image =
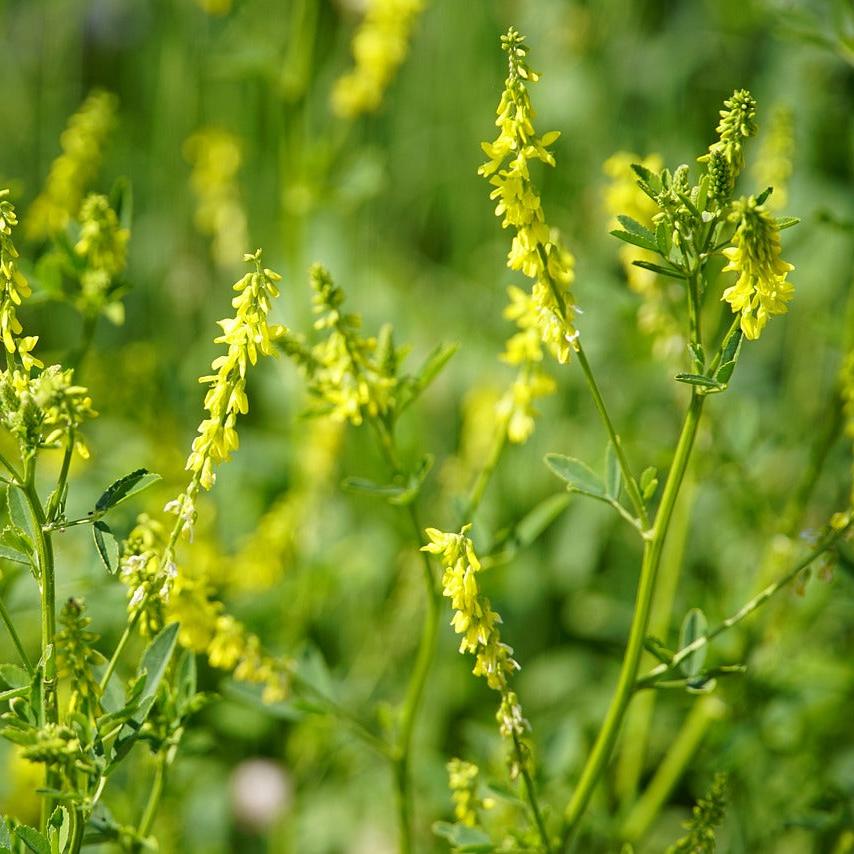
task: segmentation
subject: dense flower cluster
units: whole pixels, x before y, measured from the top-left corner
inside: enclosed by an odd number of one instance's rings
[[[115,322],[122,323],[124,315],[122,303],[117,300],[116,280],[125,269],[127,261],[127,246],[130,235],[129,230],[121,226],[117,215],[105,195],[91,194],[84,200],[80,210],[80,236],[73,250],[84,262],[85,268],[80,277],[80,292],[74,302],[84,314],[98,314],[103,311]]]
[[[233,134],[218,128],[203,128],[185,140],[183,151],[192,168],[190,186],[196,198],[195,223],[199,231],[212,239],[211,251],[216,264],[225,267],[232,266],[239,260],[247,242],[247,219],[236,178],[242,163],[242,154],[239,141]]]
[[[364,18],[353,39],[352,48],[355,67],[337,81],[332,94],[332,102],[335,112],[342,117],[351,118],[377,110],[381,104],[384,93],[395,73],[406,57],[410,35],[416,20],[424,6],[424,0],[368,0]]]
[[[716,838],[716,828],[723,820],[726,807],[727,793],[727,781],[725,775],[717,774],[708,793],[697,802],[693,809],[691,820],[685,824],[688,833],[667,850],[667,854],[713,854],[717,851]]]
[[[256,269],[242,277],[233,287],[237,294],[232,301],[236,316],[219,321],[223,334],[214,341],[228,345],[227,353],[216,358],[211,366],[215,373],[201,377],[199,382],[210,385],[203,404],[210,415],[200,425],[186,467],[195,474],[188,493],[191,500],[197,484],[208,490],[212,487],[215,479],[214,466],[228,459],[231,452],[238,448],[238,435],[235,427],[237,416],[248,412],[248,401],[245,390],[247,365],[256,363],[259,354],[268,356],[273,354],[273,343],[285,333],[281,325],[270,326],[267,321],[272,299],[278,296],[276,284],[281,278],[279,274],[261,266],[261,250],[244,256],[245,260],[254,264]]]
[[[466,535],[468,524],[458,533],[448,533],[432,528],[425,530],[430,542],[421,549],[440,556],[444,571],[442,582],[443,595],[450,599],[454,612],[451,624],[457,634],[461,635],[460,652],[475,655],[474,675],[484,677],[489,687],[501,694],[501,702],[497,717],[501,733],[505,737],[520,737],[528,728],[515,693],[511,690],[508,677],[520,667],[513,657],[513,649],[502,642],[498,626],[502,619],[492,608],[488,599],[481,594],[477,579],[482,566],[477,556],[472,542]]]
[[[719,137],[699,160],[707,163],[712,185],[712,194],[718,198],[726,198],[732,193],[736,179],[744,167],[743,143],[746,139],[756,134],[757,128],[755,121],[756,101],[748,90],[736,90],[724,103],[725,109],[720,111],[721,119],[716,129]]]
[[[68,709],[70,714],[82,709],[97,710],[100,693],[94,667],[103,663],[103,658],[95,647],[99,637],[96,633],[90,630],[91,620],[85,613],[85,606],[82,600],[75,598],[69,598],[62,610],[59,619],[62,629],[56,636],[56,647],[58,651],[59,675],[69,680],[71,691]]]
[[[50,237],[64,230],[71,219],[77,216],[87,186],[99,169],[106,140],[115,123],[118,100],[114,94],[101,90],[96,90],[90,93],[79,109],[70,119],[61,137],[62,152],[52,163],[43,191],[32,203],[26,218],[26,231],[29,239],[40,240]]]
[[[306,347],[298,337],[288,335],[282,342],[283,348],[304,372],[310,393],[321,401],[321,411],[337,421],[347,421],[360,426],[365,417],[386,414],[393,406],[397,382],[397,370],[400,353],[394,347],[390,327],[384,328],[379,338],[361,336],[361,317],[343,312],[344,293],[333,281],[328,271],[320,265],[313,265],[311,272],[311,284],[314,291],[313,306],[318,317],[313,327],[318,330],[327,330],[327,336],[311,348]]]
[[[22,447],[31,453],[40,448],[56,448],[70,441],[80,456],[87,459],[89,452],[79,433],[79,428],[85,420],[96,416],[86,388],[74,384],[73,370],[53,364],[33,377],[28,371],[8,370],[0,373],[0,419],[4,427],[18,439]]]
[[[794,295],[794,286],[785,279],[794,266],[781,259],[779,229],[776,222],[766,209],[751,196],[734,201],[730,218],[737,226],[732,240],[734,245],[722,251],[730,262],[722,269],[739,274],[736,283],[724,291],[722,298],[729,303],[734,313],[741,313],[741,330],[749,340],[758,338],[769,317],[786,313],[788,303]]]

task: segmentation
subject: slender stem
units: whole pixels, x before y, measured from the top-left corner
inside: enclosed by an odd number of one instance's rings
[[[25,475],[22,489],[33,523],[33,534],[39,569],[39,583],[41,607],[41,663],[44,693],[44,709],[45,723],[58,724],[58,706],[56,692],[56,660],[54,646],[54,639],[56,631],[55,598],[55,576],[54,559],[51,538],[42,530],[46,520],[41,502],[35,487],[35,457],[30,457],[25,462]],[[42,830],[53,808],[52,797],[45,795],[42,800]],[[54,788],[53,774],[48,766],[46,770],[47,788]]]
[[[685,722],[657,769],[650,783],[633,807],[623,826],[621,836],[625,841],[636,842],[644,835],[660,811],[663,804],[683,773],[713,721],[722,717],[726,711],[722,701],[716,697],[703,697],[694,705]]]
[[[636,688],[644,688],[654,684],[662,677],[676,669],[688,656],[707,645],[715,638],[744,619],[796,579],[807,567],[828,550],[845,534],[850,530],[852,522],[844,527],[835,531],[827,537],[806,556],[780,578],[766,587],[735,613],[713,629],[676,652],[670,663],[662,663],[637,680]]]
[[[520,767],[527,799],[533,815],[536,826],[546,854],[552,854],[552,845],[541,812],[534,783],[525,761],[522,745],[517,734],[513,731],[512,735],[516,760]]]
[[[143,601],[131,617],[127,624],[109,661],[106,669],[100,681],[99,685],[101,693],[104,692],[115,670],[119,659],[137,624],[145,605],[145,601]]]
[[[23,483],[23,478],[12,463],[0,452],[0,464],[2,464],[12,476],[18,484]]]
[[[692,391],[691,399],[656,516],[651,537],[645,544],[640,576],[628,641],[617,686],[603,723],[565,812],[564,846],[568,845],[575,833],[595,788],[609,760],[627,709],[634,692],[638,669],[644,646],[657,573],[663,546],[694,442],[702,410],[704,398]]]
[[[613,445],[622,474],[625,487],[637,515],[645,529],[649,527],[649,521],[645,506],[620,440],[609,415],[603,398],[583,349],[580,340],[576,344],[576,354],[592,395],[596,408],[605,426]]]
[[[463,522],[471,522],[479,507],[486,489],[498,464],[507,442],[507,418],[501,418],[496,426],[495,434],[487,460],[480,470],[468,496],[462,515]]]
[[[0,598],[0,617],[5,624],[15,646],[27,670],[31,676],[35,673],[33,666],[29,659],[9,613],[1,597]]]
[[[156,768],[151,790],[141,819],[137,831],[138,836],[144,839],[150,832],[164,790],[167,764],[166,757],[163,753],[158,753],[156,760]]]

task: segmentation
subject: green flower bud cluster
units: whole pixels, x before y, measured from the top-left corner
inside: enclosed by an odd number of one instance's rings
[[[722,822],[726,808],[727,782],[725,774],[718,773],[715,777],[708,793],[697,802],[692,811],[692,818],[684,825],[689,832],[668,849],[667,854],[713,854],[716,850],[716,827]]]
[[[58,365],[52,365],[33,377],[18,370],[0,372],[0,423],[18,439],[26,453],[33,454],[39,448],[55,448],[70,440],[81,457],[88,458],[89,452],[78,431],[85,420],[97,416],[86,388],[73,384],[73,369],[63,369]]]
[[[342,311],[345,294],[333,281],[328,271],[320,265],[313,265],[310,275],[313,292],[313,308],[318,317],[314,324],[315,329],[327,332],[326,337],[312,347],[307,347],[299,337],[288,335],[283,342],[283,349],[300,367],[305,374],[309,392],[321,402],[321,412],[338,421],[348,421],[354,425],[361,425],[367,416],[383,416],[393,411],[398,383],[397,372],[405,351],[395,348],[391,327],[384,327],[378,339],[361,335],[361,317]]]
[[[755,122],[756,102],[748,90],[736,90],[724,103],[724,109],[720,111],[721,119],[716,129],[719,137],[710,147],[707,154],[699,158],[699,162],[708,162],[712,181],[713,195],[717,198],[726,198],[732,193],[736,179],[744,167],[743,143],[746,139],[755,135],[758,129]]]
[[[103,90],[94,90],[88,96],[79,109],[70,119],[61,139],[62,153],[52,163],[44,188],[31,205],[26,216],[26,234],[30,240],[43,240],[62,232],[71,220],[77,217],[86,187],[97,173],[100,166],[106,141],[115,123],[118,100],[114,94]]]
[[[469,827],[475,827],[478,823],[478,811],[485,809],[490,809],[494,802],[490,799],[480,799],[478,792],[479,769],[477,765],[454,757],[446,765],[449,778],[449,786],[454,807],[454,816],[458,822]]]
[[[83,202],[80,212],[80,236],[73,249],[85,266],[80,278],[81,291],[75,300],[76,307],[85,314],[94,315],[104,312],[117,323],[123,321],[123,305],[117,299],[118,285],[117,278],[125,269],[127,258],[127,246],[130,235],[129,230],[121,227],[116,213],[105,196],[91,193]]]
[[[69,713],[81,711],[97,714],[99,710],[98,704],[101,692],[94,674],[94,668],[106,662],[94,646],[99,639],[98,635],[89,629],[92,621],[85,613],[85,603],[80,599],[70,597],[61,611],[59,621],[63,628],[56,636],[56,647],[58,651],[58,665],[59,675],[69,681],[71,690],[68,709]]]

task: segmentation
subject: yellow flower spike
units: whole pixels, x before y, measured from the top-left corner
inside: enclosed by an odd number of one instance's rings
[[[775,220],[762,205],[757,204],[756,199],[752,196],[735,200],[729,219],[737,225],[732,245],[722,251],[729,261],[723,272],[733,271],[739,275],[736,283],[725,290],[721,298],[729,303],[734,313],[741,313],[740,325],[745,336],[752,340],[758,338],[769,318],[787,312],[787,303],[794,297],[794,286],[787,281],[787,274],[795,267],[781,259],[779,229]]]
[[[231,452],[237,449],[239,441],[235,425],[237,415],[248,413],[248,400],[245,393],[245,378],[247,363],[256,364],[258,353],[267,356],[273,355],[273,343],[285,333],[284,327],[277,325],[270,326],[267,321],[272,299],[279,293],[276,283],[282,278],[276,273],[261,266],[261,250],[244,256],[244,260],[255,265],[255,271],[244,276],[233,286],[237,294],[232,301],[236,316],[219,321],[223,334],[213,339],[228,346],[228,352],[212,361],[213,374],[201,377],[200,382],[210,385],[204,404],[210,416],[201,423],[185,467],[196,475],[187,493],[192,497],[196,484],[207,490],[213,486],[215,479],[214,466],[229,459]]]
[[[493,610],[488,599],[482,595],[476,578],[482,567],[472,541],[465,535],[472,525],[465,525],[458,534],[445,532],[429,527],[425,532],[430,542],[421,549],[440,556],[444,571],[442,582],[442,595],[450,599],[453,612],[451,624],[456,634],[461,635],[459,652],[475,655],[473,674],[485,678],[490,688],[500,693],[502,697],[500,712],[501,733],[506,737],[520,738],[529,726],[520,713],[511,717],[501,711],[508,708],[518,709],[518,703],[510,690],[508,676],[520,668],[513,658],[513,649],[502,642],[498,628],[501,622],[500,615]],[[508,697],[513,698],[509,706]]]
[[[395,73],[406,57],[410,35],[418,16],[423,10],[425,0],[368,0],[364,18],[353,39],[352,50],[354,61],[354,68],[337,80],[331,98],[334,112],[342,118],[354,119],[362,114],[376,111],[381,104],[383,96]]]
[[[53,236],[64,230],[70,221],[78,215],[86,187],[96,175],[100,166],[106,141],[115,123],[118,100],[114,94],[101,90],[94,90],[87,97],[76,113],[72,115],[61,137],[62,152],[52,163],[44,188],[28,210],[25,223],[27,237],[32,240],[42,240]]]

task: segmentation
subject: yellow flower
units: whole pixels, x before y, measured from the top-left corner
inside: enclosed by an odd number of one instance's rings
[[[722,299],[729,302],[734,313],[741,313],[741,330],[749,340],[758,338],[769,317],[785,313],[794,293],[794,286],[785,279],[794,266],[780,259],[780,246],[779,229],[773,217],[752,196],[735,201],[730,219],[737,224],[732,246],[722,250],[729,262],[722,270],[735,272],[739,275],[736,283],[724,291]]]
[[[502,642],[498,628],[501,618],[480,591],[477,577],[482,568],[472,542],[466,535],[471,525],[466,525],[457,533],[447,533],[434,528],[425,529],[429,542],[421,550],[440,556],[444,571],[442,580],[443,596],[449,598],[454,612],[451,623],[456,633],[462,636],[459,651],[475,655],[474,675],[484,677],[489,687],[501,694],[501,702],[497,716],[502,734],[506,737],[521,736],[527,728],[515,695],[510,689],[508,677],[520,667],[513,657],[513,649]]]
[[[60,139],[62,152],[52,163],[43,191],[32,203],[26,218],[26,234],[31,240],[42,240],[55,235],[64,230],[71,219],[77,216],[86,187],[99,170],[106,140],[115,123],[118,100],[114,94],[101,90],[94,90],[88,96],[79,109],[70,119]]]
[[[248,402],[245,390],[247,365],[256,363],[259,354],[273,356],[272,343],[284,334],[284,327],[278,325],[270,326],[267,321],[272,299],[278,296],[276,284],[282,276],[260,265],[261,250],[243,257],[256,266],[255,272],[247,273],[233,286],[237,294],[232,301],[236,316],[219,321],[223,334],[213,340],[228,345],[227,353],[216,358],[212,363],[214,374],[201,377],[199,382],[209,384],[204,405],[210,416],[201,423],[185,468],[194,472],[194,479],[188,492],[191,496],[197,483],[209,491],[215,480],[214,466],[228,459],[232,451],[237,449],[239,442],[235,426],[237,415],[248,413]]]
[[[564,246],[558,233],[546,223],[539,194],[530,177],[529,164],[532,159],[554,166],[555,160],[548,148],[560,135],[552,131],[537,138],[533,124],[534,113],[525,83],[538,81],[538,75],[527,66],[525,59],[527,48],[522,37],[512,27],[502,39],[502,47],[508,55],[509,72],[497,111],[498,137],[481,145],[489,160],[477,170],[495,186],[489,197],[497,201],[495,212],[502,220],[502,227],[513,227],[515,231],[508,257],[508,267],[520,271],[533,281],[530,306],[518,315],[517,322],[522,329],[537,328],[541,340],[561,363],[567,362],[577,334],[574,327],[575,306],[569,289],[574,277],[574,258]]]
[[[337,80],[332,95],[332,106],[338,116],[353,119],[361,114],[376,111],[381,104],[383,95],[395,73],[406,57],[411,30],[424,5],[423,0],[367,0],[367,7],[364,18],[353,39],[352,51],[355,64],[353,69]]]
[[[475,827],[478,822],[478,811],[484,809],[490,809],[494,803],[491,799],[481,799],[477,793],[479,770],[475,764],[455,758],[446,763],[449,777],[449,785],[454,805],[454,814],[457,821],[469,827]]]

